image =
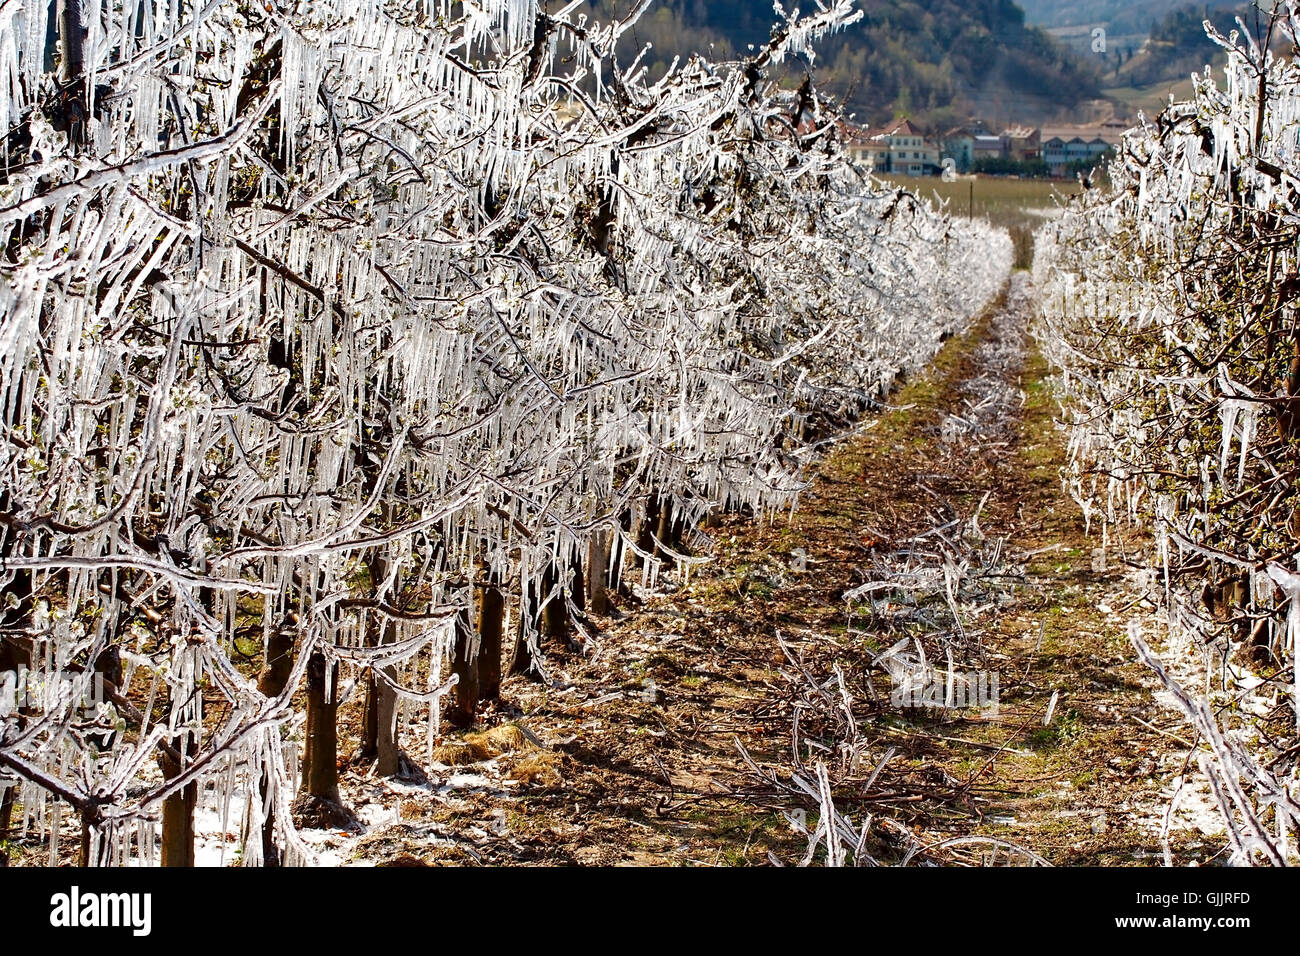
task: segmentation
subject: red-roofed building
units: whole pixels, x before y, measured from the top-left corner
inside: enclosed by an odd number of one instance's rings
[[[940,168],[939,150],[925,140],[924,134],[905,118],[879,128],[867,131],[859,150],[862,154],[871,158],[876,172],[916,176],[936,174]]]

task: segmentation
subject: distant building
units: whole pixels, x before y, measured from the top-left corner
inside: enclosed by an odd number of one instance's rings
[[[1119,142],[1124,130],[1122,124],[1109,123],[1102,127],[1067,127],[1043,130],[1042,158],[1051,173],[1058,176],[1065,175],[1069,167],[1077,163],[1095,161]]]
[[[878,172],[887,172],[890,147],[888,141],[873,138],[872,131],[862,127],[843,123],[841,128],[844,139],[846,152],[851,161],[863,164]]]
[[[1127,121],[1112,118],[1102,123],[1099,129],[1101,137],[1114,144],[1118,144],[1128,130],[1133,124]]]
[[[1041,159],[1042,153],[1039,129],[1015,126],[1003,131],[1002,138],[1005,157],[1017,162],[1033,162]]]
[[[942,153],[944,157],[952,158],[958,171],[962,173],[970,173],[974,160],[973,150],[975,134],[963,126],[949,130],[944,136],[942,142]]]
[[[989,134],[981,134],[973,137],[972,150],[972,163],[984,158],[1001,159],[1006,155],[1003,141],[1000,136]]]
[[[914,176],[933,175],[940,170],[939,150],[927,141],[921,131],[905,118],[884,127],[867,132],[863,142],[855,146],[861,154],[872,158],[873,168],[878,172]]]

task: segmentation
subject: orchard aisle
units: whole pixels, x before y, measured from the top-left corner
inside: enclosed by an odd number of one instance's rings
[[[1058,865],[1161,863],[1162,823],[1191,745],[1179,720],[1153,699],[1153,682],[1135,659],[1125,633],[1129,619],[1148,617],[1124,571],[1121,541],[1102,554],[1058,484],[1064,455],[1044,366],[1025,334],[1033,299],[1027,275],[1017,272],[1004,299],[966,336],[948,342],[931,372],[900,390],[891,409],[823,460],[792,521],[765,526],[734,516],[714,525],[696,547],[716,557],[682,588],[653,596],[603,625],[589,656],[554,657],[549,688],[516,679],[505,692],[518,709],[488,716],[497,729],[445,743],[427,785],[374,784],[347,799],[379,813],[360,841],[338,838],[341,859],[411,863],[449,860],[494,862],[685,863],[799,862],[819,819],[818,799],[798,793],[792,774],[816,782],[818,761],[850,829],[870,819],[862,849],[880,862],[1025,863],[1020,850],[959,837],[996,837]],[[890,690],[950,667],[957,674],[997,674],[997,710],[903,707]],[[1190,786],[1169,822],[1168,846],[1175,864],[1207,859],[1222,845],[1217,815]]]

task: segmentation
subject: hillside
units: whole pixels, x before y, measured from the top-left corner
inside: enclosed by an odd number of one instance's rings
[[[1154,90],[1157,101],[1164,102],[1166,89],[1185,82],[1190,74],[1201,71],[1207,64],[1222,66],[1223,52],[1207,38],[1203,24],[1207,18],[1226,34],[1235,28],[1238,15],[1254,27],[1257,10],[1248,0],[1199,2],[1187,0],[1149,0],[1137,5],[1117,0],[1024,0],[1027,20],[1042,27],[1062,43],[1099,66],[1108,96],[1130,102],[1135,91]],[[1105,49],[1096,50],[1097,28],[1104,30]]]
[[[1220,67],[1224,61],[1222,50],[1208,39],[1203,22],[1209,18],[1224,35],[1237,28],[1236,21],[1239,17],[1262,36],[1267,26],[1256,24],[1248,5],[1211,4],[1190,7],[1170,13],[1153,27],[1149,41],[1144,50],[1118,71],[1117,79],[1127,86],[1141,86],[1158,82],[1184,79],[1191,73],[1200,71],[1208,62]],[[1275,35],[1274,50],[1281,50],[1282,38]]]
[[[862,121],[880,122],[902,112],[933,126],[963,122],[973,112],[995,121],[1040,121],[1064,117],[1100,93],[1095,66],[1065,50],[1043,31],[1026,25],[1024,12],[1010,0],[863,0],[864,19],[848,31],[822,42],[816,64],[822,89],[845,98]],[[736,55],[767,39],[774,16],[770,3],[753,0],[664,0],[641,21],[628,45],[654,44],[647,61],[652,70],[661,70],[677,54],[712,48],[714,56]],[[616,6],[609,0],[595,3],[595,14],[606,17]]]
[[[1154,25],[1171,12],[1194,5],[1188,0],[1144,0],[1140,3],[1134,3],[1129,0],[1021,0],[1020,5],[1025,11],[1027,22],[1044,28],[1089,25],[1101,25],[1114,34],[1148,34]]]

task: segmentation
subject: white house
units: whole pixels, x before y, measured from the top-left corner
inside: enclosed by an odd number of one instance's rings
[[[908,119],[900,119],[889,125],[869,132],[867,138],[875,144],[887,145],[887,152],[877,146],[875,152],[877,159],[875,166],[877,172],[914,176],[933,175],[940,169],[940,158],[938,149],[926,141],[924,136]],[[879,159],[887,160],[883,167]]]

